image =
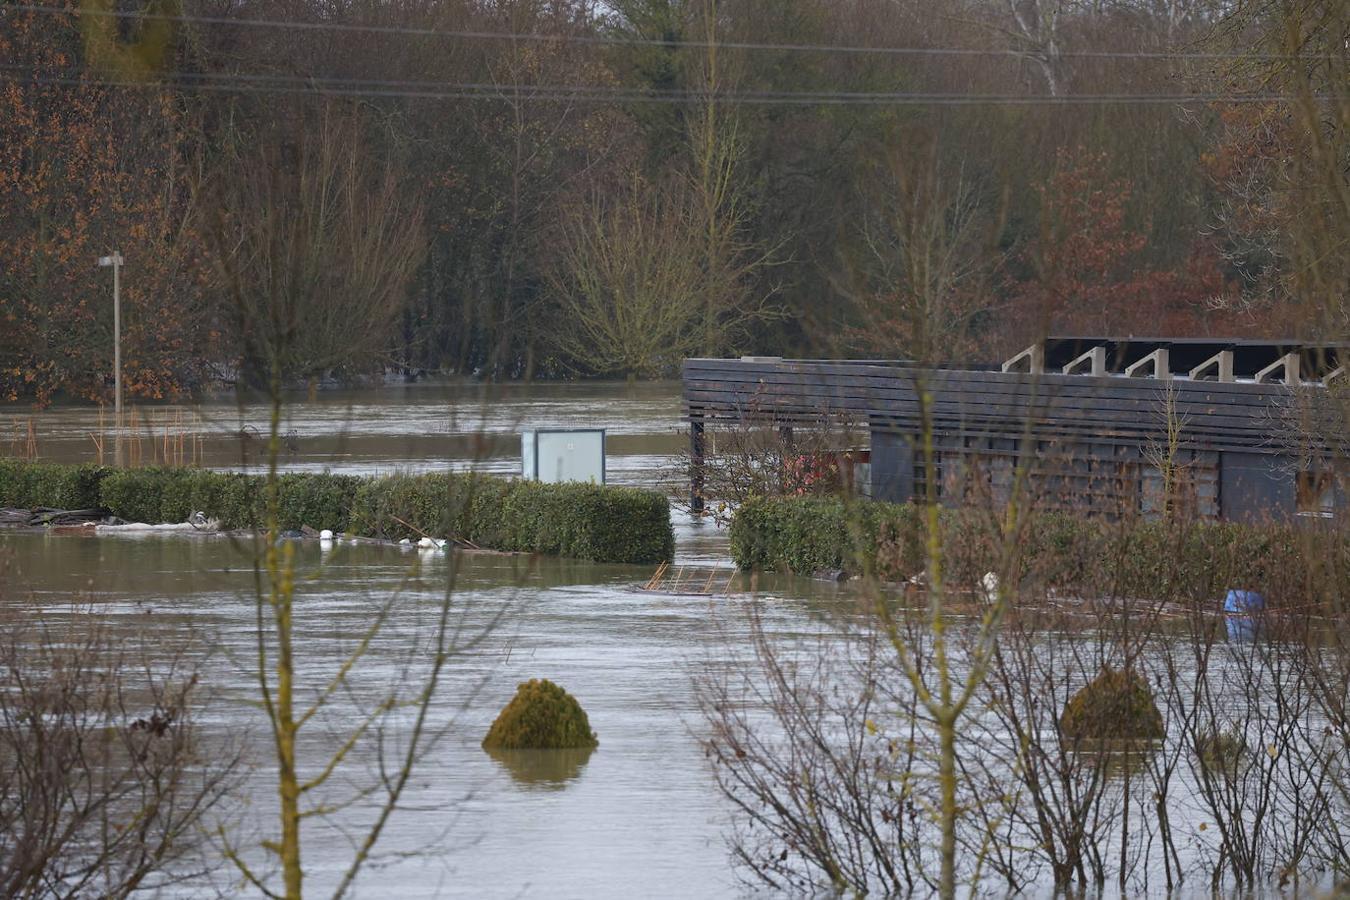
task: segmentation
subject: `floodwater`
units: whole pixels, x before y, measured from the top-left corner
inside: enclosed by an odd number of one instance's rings
[[[435,738],[379,845],[380,857],[358,878],[355,894],[364,897],[742,897],[725,841],[733,810],[716,789],[697,736],[703,730],[690,677],[702,662],[743,654],[746,605],[755,603],[766,631],[785,638],[829,634],[827,613],[851,598],[852,585],[783,577],[761,579],[753,596],[730,567],[725,532],[676,511],[676,572],[687,587],[731,585],[729,595],[642,591],[652,569],[513,555],[424,553],[390,546],[297,544],[297,625],[302,701],[317,695],[382,610],[389,615],[347,688],[307,728],[300,745],[304,777],[320,770],[363,713],[392,693],[420,685],[445,590],[453,582],[451,617],[463,644],[452,654],[427,724]],[[52,618],[77,614],[75,599],[127,636],[160,647],[191,646],[209,696],[201,721],[204,745],[219,753],[241,751],[248,773],[235,801],[215,818],[254,868],[267,869],[264,839],[274,839],[275,784],[268,769],[268,737],[256,700],[252,548],[230,537],[201,535],[83,536],[0,531],[0,550],[10,565],[8,600],[34,598]],[[286,406],[284,469],[362,474],[471,468],[505,474],[517,471],[520,429],[605,427],[609,482],[679,490],[674,459],[684,445],[677,384],[570,384],[494,386],[425,383],[297,396]],[[220,468],[256,468],[268,411],[260,405],[140,409],[127,455],[145,462],[168,456]],[[590,754],[491,756],[479,742],[519,682],[536,677],[557,681],[581,700],[601,744]],[[316,896],[331,892],[378,805],[370,796],[305,823],[306,889]],[[100,428],[97,410],[69,406],[34,415],[33,440],[44,459],[94,461]],[[374,783],[381,760],[374,740],[364,740],[313,799],[336,805]],[[1214,854],[1213,834],[1194,802],[1177,812],[1188,852]],[[186,893],[249,893],[225,867]],[[27,411],[5,411],[16,443],[28,443]],[[404,715],[384,734],[386,748],[397,749],[410,728]],[[1184,773],[1173,789],[1184,798],[1195,794]],[[1193,876],[1194,894],[1208,893],[1208,879]]]
[[[311,398],[300,392],[288,397],[281,429],[283,436],[282,468],[288,471],[331,471],[361,475],[451,467],[514,474],[520,470],[520,430],[554,428],[605,428],[610,483],[650,485],[681,445],[679,384],[674,382],[505,384],[420,382],[368,388],[320,391]],[[263,403],[222,400],[195,406],[162,405],[127,408],[124,451],[129,461],[183,460],[214,468],[256,469],[262,460],[270,410]],[[39,455],[63,462],[96,462],[100,439],[105,462],[113,459],[112,412],[87,406],[63,406],[36,413],[18,407],[0,408],[0,442],[9,442],[9,454],[23,454],[31,419]]]
[[[357,881],[357,896],[592,897],[736,895],[723,835],[728,809],[713,787],[697,739],[689,667],[720,644],[710,624],[710,607],[748,601],[637,592],[652,570],[546,558],[466,553],[455,558],[454,612],[466,635],[491,630],[480,645],[454,657],[430,718],[440,740],[424,761],[378,849],[411,856],[384,860]],[[680,448],[678,387],[672,384],[504,386],[419,385],[327,393],[288,406],[286,468],[361,473],[469,467],[509,473],[519,464],[517,431],[523,428],[606,427],[611,483],[664,485],[664,468]],[[210,745],[225,748],[243,734],[250,763],[262,765],[246,784],[250,805],[234,811],[229,823],[246,848],[275,835],[264,813],[274,807],[261,714],[254,707],[252,549],[227,538],[202,536],[92,537],[0,532],[0,550],[10,553],[12,594],[30,594],[60,615],[75,595],[132,635],[151,630],[165,640],[194,640],[214,697],[203,723]],[[417,673],[453,563],[447,556],[373,546],[299,544],[298,632],[307,690],[329,677],[387,598],[397,596],[390,620],[358,679],[355,703]],[[534,677],[554,679],[581,700],[601,744],[587,759],[545,760],[493,759],[478,746],[492,719],[522,681]],[[241,461],[240,433],[266,432],[266,408],[223,404],[194,410],[156,409],[138,414],[141,422],[202,421],[201,463],[225,468]],[[306,886],[318,896],[333,886],[351,852],[343,831],[359,830],[374,812],[367,803],[326,820],[311,820],[305,848]],[[70,462],[93,460],[98,412],[77,406],[36,415],[41,455]],[[676,512],[677,566],[715,575],[719,586],[732,574],[723,532]],[[771,628],[811,629],[809,593],[838,589],[785,579],[784,602],[772,604]],[[346,700],[328,720],[317,719],[306,744],[312,773],[331,750],[352,709]],[[369,782],[377,756],[369,743],[355,753],[330,798]],[[146,425],[141,452],[148,459],[152,440],[165,441]],[[216,887],[236,887],[222,871]]]

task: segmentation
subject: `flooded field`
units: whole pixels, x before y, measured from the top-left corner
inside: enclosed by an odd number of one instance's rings
[[[680,411],[679,384],[672,382],[646,382],[631,384],[564,383],[492,385],[469,382],[422,382],[369,388],[320,391],[312,399],[301,393],[289,397],[282,429],[285,444],[281,464],[286,471],[331,471],[355,475],[469,466],[506,475],[519,472],[521,429],[604,428],[607,434],[608,481],[620,484],[652,484],[668,457],[685,444],[678,434]],[[128,458],[148,462],[179,454],[209,467],[257,469],[270,414],[266,405],[221,400],[196,406],[146,406],[126,413]],[[22,453],[31,419],[40,456],[60,462],[96,461],[96,436],[102,440],[106,460],[112,459],[111,411],[85,406],[62,406],[35,414],[21,408],[0,408],[0,439],[9,438],[11,456]]]
[[[676,568],[699,573],[690,583],[732,584],[730,596],[643,592],[651,569],[507,555],[423,553],[382,545],[297,545],[301,694],[314,694],[351,649],[375,611],[394,596],[391,616],[349,695],[309,732],[308,759],[325,759],[360,704],[389,684],[416,677],[427,658],[423,643],[453,575],[453,614],[464,635],[486,637],[454,658],[430,714],[438,739],[380,843],[382,857],[357,880],[358,897],[743,897],[727,848],[734,809],[718,789],[698,737],[707,733],[691,678],[705,663],[736,658],[751,644],[747,613],[753,606],[765,633],[788,642],[836,641],[825,621],[857,596],[855,586],[803,579],[762,578],[753,596],[732,572],[724,532],[675,512]],[[33,598],[54,618],[78,616],[77,599],[132,641],[191,647],[210,693],[202,722],[205,744],[223,754],[239,747],[254,770],[218,821],[256,867],[268,866],[259,841],[272,837],[275,787],[250,667],[255,661],[252,547],[219,535],[85,536],[0,532],[0,548],[11,564],[10,602]],[[667,469],[683,444],[676,384],[499,386],[421,384],[299,397],[288,410],[286,469],[361,473],[472,467],[507,474],[517,470],[519,429],[582,426],[608,429],[610,482],[676,489]],[[1204,868],[1216,857],[1216,828],[1199,797],[1206,775],[1182,759],[1183,738],[1171,733],[1162,752],[1131,782],[1096,783],[1100,845],[1114,848],[1124,832],[1154,835],[1151,772],[1168,763],[1178,871],[1186,873],[1187,896],[1210,893]],[[517,683],[537,676],[557,681],[580,699],[601,742],[593,753],[546,759],[488,755],[478,744]],[[266,410],[221,404],[143,413],[143,422],[201,421],[200,462],[218,468],[254,467]],[[306,824],[306,888],[318,896],[332,890],[350,857],[349,834],[369,824],[374,803],[363,801]],[[1252,747],[1268,746],[1277,716],[1223,686],[1268,665],[1242,648],[1219,645],[1214,652],[1215,695],[1205,698],[1249,732]],[[91,461],[97,411],[64,407],[35,417],[40,454],[63,462]],[[1043,667],[1076,666],[1093,645],[1071,628],[1048,628],[1021,645],[1028,679]],[[1003,719],[982,713],[973,727],[971,753],[997,788],[1016,749]],[[1171,665],[1176,688],[1165,702],[1190,709],[1196,676],[1180,629],[1175,653],[1160,643],[1144,653],[1155,678]],[[1267,784],[1287,777],[1305,819],[1326,818],[1297,779],[1324,751],[1290,744],[1289,763],[1271,749]],[[1104,893],[1159,892],[1162,878],[1140,852],[1132,852],[1130,882]],[[378,760],[371,745],[361,744],[333,798],[370,779]],[[1008,845],[1031,846],[1033,816],[1025,809],[998,825]],[[238,890],[230,869],[219,869],[211,882],[168,894]],[[1045,869],[1024,872],[1026,890],[1050,889]],[[887,727],[867,720],[854,723],[884,745]],[[1300,699],[1295,714],[1319,729],[1316,710]],[[157,438],[148,425],[139,450],[147,459]],[[1076,685],[1049,672],[1056,696]],[[1273,800],[1259,815],[1275,818]]]
[[[460,557],[455,600],[471,632],[505,609],[504,619],[483,646],[451,663],[450,683],[432,711],[437,724],[449,727],[382,842],[382,851],[419,853],[368,871],[358,883],[358,896],[572,897],[729,896],[735,893],[721,830],[727,815],[691,730],[698,727],[688,667],[717,645],[708,623],[711,604],[746,602],[635,592],[652,571],[544,558],[470,554]],[[288,469],[367,473],[469,466],[506,473],[518,466],[518,429],[585,425],[607,428],[611,483],[655,485],[665,462],[681,447],[677,386],[560,385],[482,389],[423,385],[320,395],[318,402],[292,404],[286,425],[296,444],[284,461]],[[256,695],[247,670],[253,645],[252,550],[224,537],[87,537],[0,533],[0,550],[10,554],[16,590],[49,605],[84,597],[129,634],[191,635],[205,658],[206,679],[218,697],[208,708],[207,732],[220,747],[247,733],[254,761],[266,761],[260,714],[245,703]],[[450,562],[442,553],[421,555],[381,546],[340,546],[328,554],[309,543],[300,547],[299,627],[314,678],[332,672],[380,600],[399,591],[398,610],[386,633],[385,660],[366,676],[374,683],[401,673],[400,641],[428,624],[444,591]],[[520,681],[535,677],[555,679],[582,700],[600,740],[600,748],[571,770],[537,772],[494,759],[478,747],[488,725]],[[64,461],[90,461],[96,411],[65,407],[39,416],[42,455]],[[228,467],[239,458],[238,431],[265,428],[264,408],[204,407],[206,465]],[[339,830],[361,820],[359,808],[327,825],[306,843],[307,887],[320,894],[333,885],[350,851]],[[723,533],[676,513],[677,565],[730,568]],[[771,614],[784,630],[810,628],[810,582],[798,582]],[[249,780],[248,794],[270,801],[276,788],[263,772]],[[233,823],[245,833],[258,830],[253,813],[244,808]],[[363,776],[371,760],[353,761]]]
[[[704,649],[708,599],[636,594],[632,589],[650,574],[645,570],[503,556],[465,556],[456,594],[470,630],[482,626],[505,605],[506,619],[484,646],[453,662],[448,686],[431,713],[438,724],[454,723],[421,770],[405,810],[393,819],[384,851],[427,851],[426,856],[366,874],[360,896],[631,896],[637,883],[645,894],[720,896],[731,891],[719,827],[726,814],[688,729],[695,726],[687,667]],[[151,537],[136,539],[14,535],[0,538],[24,584],[38,599],[66,603],[72,594],[84,594],[131,632],[150,625],[184,634],[190,627],[208,647],[207,680],[222,696],[211,708],[206,731],[223,744],[241,729],[250,729],[260,752],[261,715],[244,704],[257,693],[245,669],[253,643],[249,556],[224,538]],[[419,562],[393,548],[357,547],[336,550],[325,560],[312,544],[300,556],[301,571],[318,576],[300,589],[298,618],[305,657],[316,674],[331,672],[385,594],[400,590],[399,608],[386,640],[431,623],[449,566],[443,554]],[[478,747],[491,721],[519,682],[535,676],[556,680],[582,700],[601,745],[576,771],[539,779],[493,760]],[[322,894],[347,858],[346,843],[332,833],[306,845],[310,885]],[[396,646],[363,677],[375,681],[396,676],[403,659]],[[788,603],[774,614],[786,629],[805,619],[801,603]],[[249,787],[262,800],[273,790],[261,774]]]

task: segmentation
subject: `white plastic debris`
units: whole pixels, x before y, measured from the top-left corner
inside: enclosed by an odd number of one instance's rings
[[[322,541],[332,541],[334,538],[334,534],[332,530],[328,529],[322,529],[319,534],[319,539]]]
[[[418,542],[417,546],[421,549],[436,549],[436,543],[431,537],[422,537]]]
[[[208,521],[203,527],[189,523],[167,523],[163,524],[129,523],[115,525],[105,524],[97,524],[94,529],[96,534],[178,533],[217,530],[218,523],[214,521]]]
[[[412,542],[408,538],[404,538],[399,541],[400,546],[411,546]]]

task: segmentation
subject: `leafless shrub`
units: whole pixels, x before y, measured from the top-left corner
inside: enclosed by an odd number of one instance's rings
[[[716,521],[727,524],[736,507],[753,497],[819,494],[847,494],[865,488],[863,456],[856,448],[866,445],[865,428],[844,412],[822,412],[807,426],[780,421],[763,409],[758,398],[751,398],[737,422],[708,427],[704,434],[703,459],[697,460],[687,449],[676,458],[668,479],[675,493],[681,485],[701,483],[700,496],[711,504],[710,511]]]
[[[1065,633],[1049,632],[1034,642],[1015,625],[1002,641],[990,685],[991,695],[988,739],[1018,771],[1024,800],[1009,812],[1019,831],[1035,838],[1039,850],[1037,863],[1045,863],[1057,887],[1101,885],[1106,881],[1105,839],[1110,824],[1123,816],[1122,799],[1111,787],[1112,764],[1117,748],[1107,741],[1063,733],[1058,722],[1068,700],[1116,656],[1110,647],[1099,641],[1079,641]]]
[[[919,818],[927,815],[914,767],[921,752],[914,696],[897,690],[904,677],[883,659],[881,636],[874,631],[855,630],[803,639],[790,649],[766,631],[762,618],[750,613],[751,652],[741,658],[725,658],[709,666],[698,678],[698,698],[711,729],[704,746],[718,784],[738,811],[731,848],[749,882],[761,886],[807,892],[829,889],[858,893],[902,894],[933,885],[923,868]],[[881,729],[896,721],[911,723],[905,734],[888,735]]]
[[[1339,561],[1292,581],[1285,572],[1269,572],[1253,585],[1248,564],[1233,554],[1215,553],[1213,583],[1258,588],[1266,594],[1269,612],[1225,620],[1221,596],[1191,596],[1203,584],[1185,571],[1197,562],[1181,553],[1150,568],[1154,587],[1141,597],[1128,558],[1086,558],[1071,571],[1041,572],[1034,563],[1005,569],[998,588],[1009,598],[992,657],[954,734],[956,882],[974,889],[1023,890],[1052,883],[1059,890],[1103,890],[1113,883],[1124,893],[1197,886],[1216,891],[1256,889],[1263,885],[1321,885],[1347,871],[1350,747],[1345,726],[1349,682],[1343,620],[1325,611],[1340,608]],[[732,846],[745,876],[782,887],[892,892],[939,889],[941,723],[919,698],[934,677],[937,645],[925,603],[929,587],[911,583],[904,603],[887,594],[880,615],[869,604],[844,610],[809,642],[769,636],[757,617],[751,624],[754,654],[725,663],[699,682],[718,782],[739,810]],[[1097,733],[1067,730],[1064,712],[1078,690],[1106,669],[1131,673],[1148,689],[1163,729],[1161,738],[1124,738],[1102,722]],[[979,663],[982,630],[995,598],[975,595],[952,575],[996,556],[996,540],[946,542],[946,666],[961,684]],[[1340,561],[1341,537],[1320,531],[1308,535],[1311,558]],[[1150,525],[1167,529],[1177,547],[1194,543],[1187,531],[1206,526],[1183,516]],[[1127,531],[1143,524],[1135,518],[1110,526]],[[1028,532],[1047,524],[1028,512]],[[911,664],[903,666],[895,644],[903,645]]]
[[[198,838],[203,819],[225,799],[238,759],[233,746],[207,746],[193,719],[199,699],[197,674],[183,655],[157,639],[154,653],[117,631],[88,608],[75,607],[56,613],[5,603],[5,635],[0,645],[0,876],[0,894],[9,897],[118,897],[187,880],[203,874]]]

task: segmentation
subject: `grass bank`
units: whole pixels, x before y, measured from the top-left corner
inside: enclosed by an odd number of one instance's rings
[[[1018,577],[1052,589],[1107,596],[1151,597],[1164,595],[1201,601],[1221,597],[1230,588],[1257,589],[1273,599],[1309,596],[1330,572],[1343,571],[1350,562],[1350,537],[1343,532],[1278,525],[1249,525],[1221,522],[1113,522],[1055,513],[1030,516],[1018,542],[1015,561]],[[776,570],[808,575],[828,569],[872,574],[885,580],[901,580],[924,571],[923,524],[920,506],[832,498],[780,497],[751,499],[737,511],[730,529],[731,553],[738,566],[745,570]],[[960,587],[973,588],[985,572],[998,568],[998,527],[986,510],[943,510],[941,520],[946,578]]]
[[[279,477],[281,529],[311,528],[395,540],[428,535],[468,541],[487,549],[534,552],[603,562],[649,564],[669,559],[674,551],[668,499],[657,492],[621,487],[568,484],[550,485],[478,475],[437,473],[366,478],[328,474],[286,474]],[[187,468],[116,469],[94,465],[67,465],[4,459],[0,461],[0,506],[25,508],[102,509],[125,520],[150,523],[183,522],[193,511],[201,511],[227,529],[255,528],[263,519],[264,477]]]

